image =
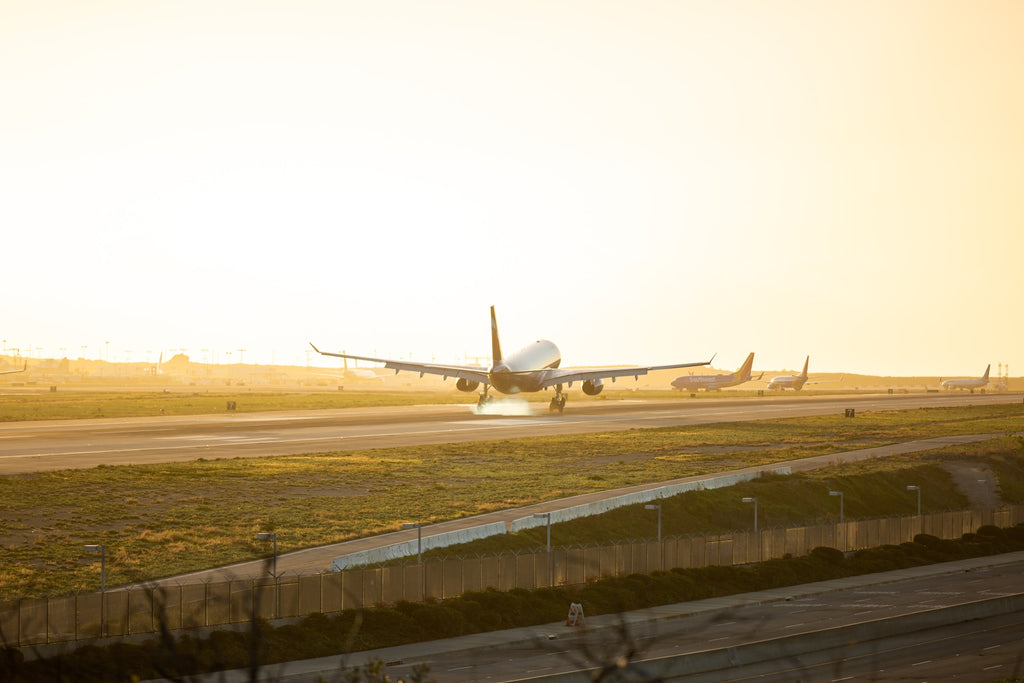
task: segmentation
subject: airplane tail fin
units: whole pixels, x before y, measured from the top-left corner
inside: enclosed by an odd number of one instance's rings
[[[751,352],[742,365],[737,371],[736,376],[741,381],[749,381],[751,376],[753,360],[754,358],[754,352]]]
[[[502,356],[496,320],[495,310],[494,306],[490,306],[491,326],[492,363],[493,364],[497,364],[502,360]]]
[[[809,355],[805,360],[805,365],[804,363],[803,369],[800,376],[806,379],[808,375],[808,374]]]
[[[989,364],[986,368],[986,370],[982,378],[983,379],[987,381],[989,378],[989,374],[991,365]]]

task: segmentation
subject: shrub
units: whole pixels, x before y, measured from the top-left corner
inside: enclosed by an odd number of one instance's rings
[[[926,547],[938,548],[942,543],[943,540],[933,535],[920,533],[914,536],[913,542]]]
[[[845,557],[843,552],[837,549],[829,547],[819,546],[811,550],[810,556],[834,566],[839,566],[843,564]]]

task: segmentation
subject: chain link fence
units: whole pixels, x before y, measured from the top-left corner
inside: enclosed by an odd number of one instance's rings
[[[946,539],[956,539],[985,525],[1010,527],[1024,520],[1024,506],[1007,506],[997,509],[955,511],[751,531],[666,538],[661,541],[639,540],[601,546],[556,548],[551,551],[437,559],[420,564],[387,565],[333,572],[151,588],[147,587],[38,599],[26,599],[0,606],[0,644],[19,647],[158,632],[163,627],[173,631],[250,622],[253,616],[271,620],[428,599],[447,599],[493,587],[502,591],[582,584],[595,579],[671,569],[743,564],[806,554],[819,545],[848,552],[911,541],[919,532]]]

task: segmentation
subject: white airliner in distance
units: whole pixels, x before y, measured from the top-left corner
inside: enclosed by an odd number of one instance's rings
[[[751,352],[744,362],[736,372],[727,374],[705,375],[690,375],[677,377],[670,385],[677,390],[694,392],[703,389],[707,391],[716,391],[726,387],[735,386],[751,380],[752,366],[755,352]]]
[[[456,389],[470,393],[483,384],[483,391],[480,395],[478,406],[483,406],[491,400],[488,391],[490,387],[503,394],[514,394],[544,390],[553,387],[556,392],[550,403],[550,411],[563,412],[566,401],[563,386],[571,387],[574,382],[581,382],[583,393],[590,396],[598,395],[604,388],[603,380],[631,376],[635,379],[654,370],[710,365],[713,359],[706,361],[653,366],[577,368],[560,369],[561,359],[558,347],[551,341],[539,340],[508,356],[502,356],[494,307],[490,307],[491,326],[492,366],[489,370],[476,366],[449,365],[385,359],[321,351],[311,343],[314,350],[323,355],[382,363],[388,369],[426,374],[440,375],[445,379],[452,377],[457,379]]]
[[[384,379],[371,369],[355,367],[356,368],[349,368],[347,362],[347,357],[343,356],[343,363],[342,374],[315,373],[319,376],[324,376],[351,381],[375,381],[382,382]]]
[[[981,377],[977,378],[951,379],[940,382],[941,387],[948,390],[959,389],[965,389],[970,390],[972,394],[975,388],[984,388],[989,382],[990,363]]]
[[[842,381],[842,377],[838,380],[821,380],[808,382],[808,372],[809,356],[806,357],[802,372],[798,375],[784,375],[775,377],[769,381],[767,388],[771,390],[782,390],[790,388],[797,392],[806,384],[816,384]]]

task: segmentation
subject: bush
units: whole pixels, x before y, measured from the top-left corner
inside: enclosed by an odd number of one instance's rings
[[[914,536],[913,542],[926,547],[936,548],[940,546],[943,540],[933,535],[920,533]]]
[[[835,548],[819,546],[811,550],[810,556],[834,566],[838,566],[842,565],[845,559],[844,553]]]
[[[993,525],[983,525],[977,529],[977,535],[983,537],[998,540],[1002,540],[1005,536],[1003,529]]]

